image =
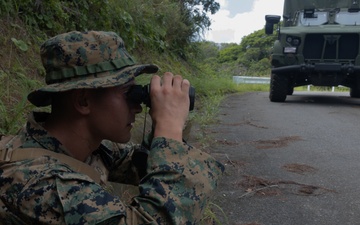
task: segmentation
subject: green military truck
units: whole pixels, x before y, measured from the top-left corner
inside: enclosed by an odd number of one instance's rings
[[[266,34],[273,34],[274,29],[274,25],[276,25],[278,37],[274,44],[271,59],[272,70],[270,84],[270,93],[269,97],[271,102],[284,102],[287,96],[293,93],[294,87],[307,85],[322,86],[337,86],[341,85],[350,88],[350,96],[356,98],[360,97],[360,26],[360,9],[359,0],[285,0],[284,4],[282,25],[280,22],[281,17],[277,15],[265,15],[266,22],[265,29]]]

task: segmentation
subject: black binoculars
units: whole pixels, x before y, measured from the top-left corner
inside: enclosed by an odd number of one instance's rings
[[[138,104],[144,103],[147,107],[151,108],[150,91],[150,84],[148,84],[143,86],[141,85],[133,85],[129,90],[127,93],[127,98],[131,101]],[[195,88],[191,86],[190,85],[189,93],[190,105],[189,109],[191,112],[194,108],[195,96]]]

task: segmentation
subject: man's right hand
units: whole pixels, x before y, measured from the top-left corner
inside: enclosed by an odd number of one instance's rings
[[[177,140],[182,142],[182,131],[188,115],[190,103],[189,94],[190,83],[187,79],[183,79],[181,75],[174,75],[167,71],[162,78],[156,75],[153,76],[151,80],[150,96],[151,100],[151,107],[150,114],[153,120],[154,132],[154,137],[164,137]]]

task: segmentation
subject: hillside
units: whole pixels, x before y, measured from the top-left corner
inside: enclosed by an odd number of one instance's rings
[[[44,84],[45,72],[39,56],[39,47],[44,40],[57,34],[73,30],[105,30],[117,32],[124,39],[127,49],[136,59],[140,63],[156,63],[160,68],[159,74],[168,71],[180,74],[189,79],[196,90],[196,113],[191,114],[192,119],[204,118],[203,114],[212,115],[216,113],[216,106],[224,94],[236,91],[238,87],[231,82],[233,75],[252,73],[253,75],[266,74],[270,67],[268,61],[270,37],[264,38],[263,30],[254,33],[244,38],[242,44],[220,44],[203,41],[193,41],[201,39],[202,32],[209,28],[211,23],[205,13],[216,13],[220,6],[214,1],[183,1],[173,0],[159,1],[135,0],[130,2],[125,0],[101,0],[61,1],[53,0],[45,1],[15,0],[10,2],[0,1],[0,28],[2,35],[0,39],[1,50],[0,55],[0,80],[2,84],[0,88],[0,134],[14,133],[24,124],[27,113],[34,108],[26,100],[27,93],[32,90]],[[198,10],[198,5],[202,5],[203,10]]]

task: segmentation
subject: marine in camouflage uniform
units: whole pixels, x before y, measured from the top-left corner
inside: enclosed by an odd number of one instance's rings
[[[216,188],[218,180],[224,169],[213,157],[183,142],[169,138],[156,136],[143,145],[121,144],[103,140],[98,148],[89,155],[83,162],[72,157],[67,148],[43,127],[50,113],[34,112],[29,115],[28,121],[19,134],[6,142],[6,147],[1,150],[0,167],[0,224],[198,224],[201,218],[212,191]],[[158,69],[154,64],[137,65],[125,49],[122,39],[114,32],[90,31],[88,32],[71,32],[59,35],[46,41],[41,47],[41,55],[46,72],[46,86],[32,92],[28,96],[29,101],[37,106],[46,106],[52,104],[52,93],[76,89],[92,89],[119,86],[129,83],[138,75],[144,73],[155,73]],[[125,204],[120,197],[112,194],[107,185],[108,181],[137,185],[139,189],[139,195],[133,197],[131,204]]]

